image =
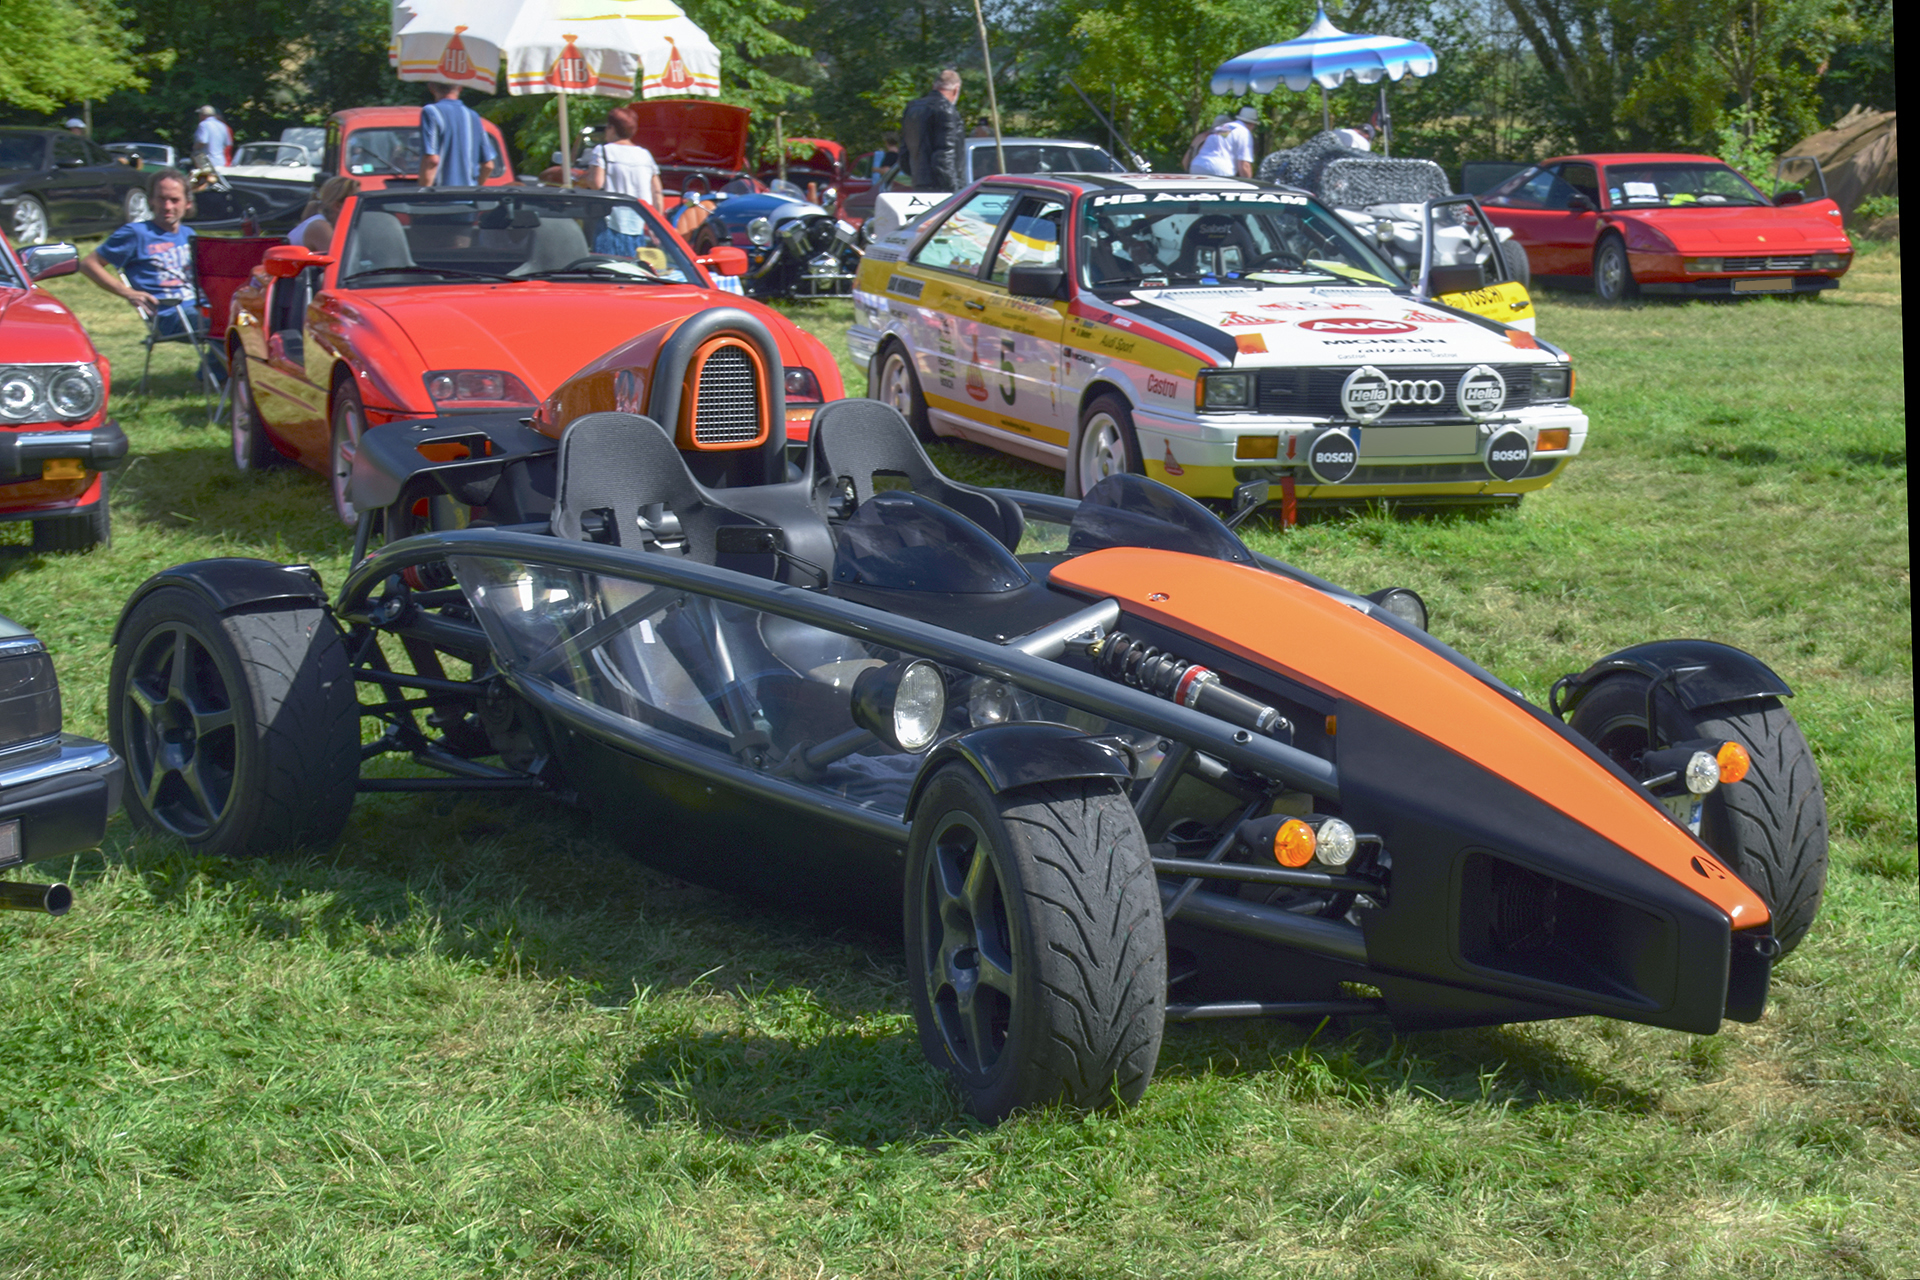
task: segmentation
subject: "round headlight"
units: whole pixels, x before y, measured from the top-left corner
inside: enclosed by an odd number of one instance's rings
[[[1712,792],[1721,782],[1721,765],[1714,755],[1701,751],[1692,754],[1686,767],[1684,775],[1687,788],[1693,794],[1702,795]]]
[[[903,672],[894,703],[893,718],[896,740],[905,751],[916,753],[931,745],[938,733],[945,711],[945,683],[937,667],[930,662],[914,662]]]
[[[101,401],[99,383],[85,366],[77,366],[60,371],[54,376],[49,387],[48,396],[54,416],[65,419],[84,419],[97,412]]]
[[[771,244],[773,239],[773,227],[770,219],[760,215],[749,222],[746,229],[747,236],[754,245],[765,248]]]
[[[1405,588],[1387,588],[1369,594],[1367,598],[1412,627],[1425,632],[1428,624],[1428,613],[1423,600],[1417,593]]]
[[[1314,856],[1324,864],[1337,867],[1346,865],[1353,857],[1357,844],[1356,836],[1351,826],[1342,819],[1328,818],[1322,821],[1316,834],[1317,838]]]
[[[32,376],[26,370],[12,369],[0,373],[0,417],[16,421],[25,420],[31,416],[39,399],[39,388]]]

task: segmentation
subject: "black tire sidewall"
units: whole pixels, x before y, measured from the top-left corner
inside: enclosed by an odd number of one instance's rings
[[[898,339],[891,339],[884,343],[876,354],[869,378],[869,397],[885,403],[885,373],[889,359],[897,356],[903,366],[908,396],[908,408],[904,415],[915,436],[924,444],[937,438],[932,429],[926,400],[920,384],[912,355]]]
[[[1086,483],[1082,471],[1082,450],[1087,423],[1098,413],[1106,410],[1120,426],[1128,474],[1144,475],[1144,463],[1130,406],[1120,395],[1110,391],[1103,391],[1088,401],[1080,414],[1070,441],[1064,487],[1067,496],[1083,499],[1092,486]]]
[[[1637,289],[1623,240],[1617,234],[1608,234],[1602,238],[1595,251],[1593,267],[1594,292],[1602,301],[1615,304],[1627,302],[1635,296]],[[1620,259],[1621,277],[1620,289],[1618,295],[1609,295],[1603,290],[1601,265],[1606,255],[1616,251]]]
[[[350,409],[357,415],[363,432],[367,426],[364,409],[357,390],[350,382],[343,382],[336,391],[330,416],[330,426],[325,478],[328,485],[329,505],[333,507],[335,518],[347,527],[352,528],[358,519],[348,520],[340,504],[342,499],[334,491],[334,465],[339,435],[348,430],[346,417]],[[352,442],[357,451],[360,442],[356,439]]]
[[[236,468],[243,472],[257,472],[273,467],[278,454],[267,438],[252,391],[247,359],[243,350],[234,350],[230,365],[231,400],[229,411],[232,416],[230,428],[238,447],[234,451]],[[244,433],[244,445],[239,438]],[[244,423],[242,408],[245,404]]]

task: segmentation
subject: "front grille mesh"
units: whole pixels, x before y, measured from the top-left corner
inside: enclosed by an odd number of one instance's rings
[[[1722,271],[1803,271],[1812,268],[1812,257],[1807,255],[1793,256],[1775,256],[1727,257],[1722,260]]]
[[[759,390],[752,361],[745,350],[735,346],[723,346],[713,352],[702,365],[697,392],[694,438],[697,444],[709,445],[737,443],[754,439],[760,432]]]
[[[1285,368],[1259,370],[1257,385],[1257,407],[1261,413],[1343,420],[1348,417],[1341,405],[1341,391],[1352,368]],[[1380,421],[1391,423],[1466,421],[1457,406],[1458,383],[1470,366],[1406,367],[1381,365],[1382,372],[1394,380],[1438,380],[1444,387],[1438,405],[1392,405]],[[1510,412],[1532,403],[1532,365],[1494,365],[1506,382],[1507,394],[1502,409]]]

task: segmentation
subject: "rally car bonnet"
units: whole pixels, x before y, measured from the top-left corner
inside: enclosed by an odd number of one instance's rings
[[[1051,570],[1051,582],[1079,593],[1114,598],[1129,613],[1170,629],[1189,634],[1337,701],[1360,705],[1500,777],[1696,893],[1718,908],[1737,931],[1767,923],[1768,911],[1756,893],[1715,861],[1702,845],[1624,780],[1514,701],[1423,646],[1320,591],[1250,566],[1169,551],[1111,547],[1068,560]]]

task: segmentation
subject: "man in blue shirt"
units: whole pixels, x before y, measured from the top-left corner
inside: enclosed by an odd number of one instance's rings
[[[103,289],[128,302],[154,321],[156,335],[165,338],[192,331],[204,333],[205,321],[198,309],[191,243],[194,231],[182,223],[189,206],[187,179],[175,169],[161,169],[149,184],[150,219],[121,226],[79,264],[82,273]],[[216,359],[209,354],[203,376],[217,382],[220,376]]]
[[[460,101],[460,87],[435,82],[429,86],[436,100],[422,110],[420,186],[464,187],[481,185],[495,170],[499,158],[478,114]]]

